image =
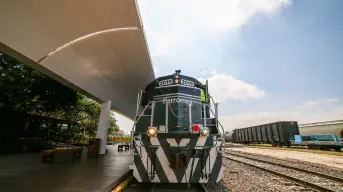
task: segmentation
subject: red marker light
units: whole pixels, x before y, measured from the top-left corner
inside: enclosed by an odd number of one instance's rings
[[[199,131],[199,126],[197,125],[193,125],[193,131],[195,132]]]

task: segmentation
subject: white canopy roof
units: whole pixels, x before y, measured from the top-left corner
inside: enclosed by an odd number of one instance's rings
[[[36,68],[67,85],[99,101],[111,100],[114,109],[131,118],[135,116],[137,89],[142,89],[155,78],[136,1],[132,0],[73,0],[51,1],[33,0],[27,1],[11,0],[1,2],[0,11],[0,50]]]

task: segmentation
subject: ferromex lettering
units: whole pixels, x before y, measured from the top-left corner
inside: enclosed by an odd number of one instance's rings
[[[190,100],[185,99],[181,98],[178,98],[166,99],[167,98],[163,99],[163,104],[167,103],[165,102],[172,103],[187,103],[189,105],[193,104],[192,103],[192,101]]]

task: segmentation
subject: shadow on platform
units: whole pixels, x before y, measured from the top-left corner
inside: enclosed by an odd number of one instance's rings
[[[108,186],[129,170],[129,165],[133,163],[133,156],[127,151],[121,152],[117,152],[117,146],[107,145],[108,154],[104,156],[94,157],[86,157],[87,149],[84,149],[82,158],[80,160],[68,163],[60,164],[45,164],[41,162],[41,155],[37,153],[33,154],[18,154],[6,156],[2,156],[0,159],[0,191],[7,192],[48,192],[82,192],[95,192],[100,191]]]

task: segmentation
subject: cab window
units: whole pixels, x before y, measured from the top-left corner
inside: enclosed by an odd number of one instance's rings
[[[180,86],[179,89],[179,93],[190,95],[195,96],[199,96],[200,98],[201,94],[201,90],[196,88],[190,87],[186,87]]]

